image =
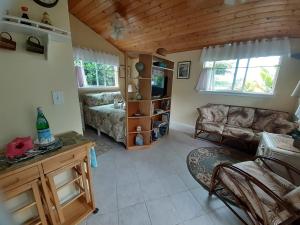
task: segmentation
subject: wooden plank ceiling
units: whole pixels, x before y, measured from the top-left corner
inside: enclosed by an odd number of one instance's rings
[[[119,0],[69,0],[69,11],[76,17],[88,26],[122,51],[139,52],[154,52],[158,48],[165,48],[169,52],[175,52],[198,49],[210,45],[222,44],[230,42],[272,37],[300,37],[300,0],[244,0],[245,3],[241,4],[240,0],[236,0],[236,5],[228,5],[224,4],[224,0]],[[112,22],[117,13],[119,14],[124,25],[123,38],[119,40],[115,40],[111,37],[112,31]]]

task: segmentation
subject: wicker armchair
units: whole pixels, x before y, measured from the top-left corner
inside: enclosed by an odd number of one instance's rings
[[[214,170],[212,177],[210,191],[210,195],[213,194],[217,195],[224,203],[244,224],[267,225],[279,225],[291,224],[300,219],[300,186],[296,186],[294,177],[300,175],[300,171],[288,164],[277,159],[258,156],[252,161],[247,161],[231,165],[229,164],[219,164]],[[238,212],[227,202],[222,197],[219,193],[221,189],[224,194],[224,189],[231,195],[234,201],[235,205],[242,209],[245,213],[248,219],[244,220]],[[277,164],[286,170],[289,176],[289,180],[285,179],[277,174],[272,169],[272,165]]]

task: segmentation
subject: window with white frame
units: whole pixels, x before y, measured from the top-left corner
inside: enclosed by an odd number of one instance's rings
[[[91,61],[85,61],[77,59],[74,62],[75,66],[77,66],[83,69],[83,70],[80,74],[82,82],[81,83],[80,87],[118,87],[118,66],[111,65],[98,63]]]
[[[206,81],[206,91],[219,92],[227,92],[241,94],[261,94],[270,95],[274,94],[274,89],[276,84],[278,72],[280,68],[281,58],[280,56],[270,56],[266,57],[261,57],[245,58],[229,60],[211,61],[204,61],[204,68],[209,74]]]

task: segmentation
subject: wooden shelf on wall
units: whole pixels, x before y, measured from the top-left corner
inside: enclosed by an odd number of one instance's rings
[[[4,15],[0,14],[0,32],[18,33],[29,36],[34,36],[42,40],[42,42],[45,48],[45,58],[48,59],[49,49],[49,41],[64,42],[70,40],[71,40],[71,35],[70,31],[68,31],[52,26],[31,20],[28,20],[23,18],[11,16]],[[22,22],[30,23],[30,25],[24,24]]]

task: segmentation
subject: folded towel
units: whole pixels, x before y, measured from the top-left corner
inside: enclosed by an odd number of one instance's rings
[[[93,168],[97,168],[98,166],[96,154],[95,149],[93,146],[90,150],[90,162],[91,160],[90,164],[91,162],[91,167]]]

